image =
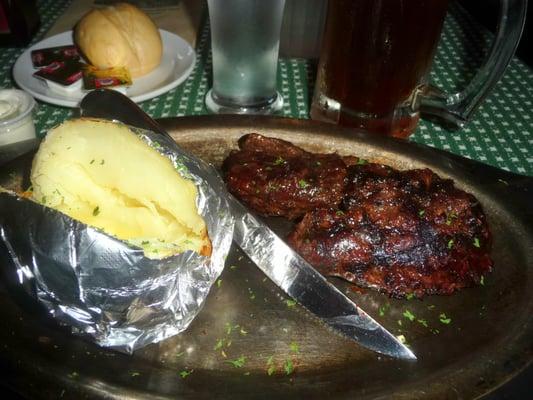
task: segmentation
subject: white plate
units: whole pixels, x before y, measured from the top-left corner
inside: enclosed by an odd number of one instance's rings
[[[195,53],[191,46],[179,36],[160,29],[163,46],[163,53],[160,65],[154,70],[148,74],[133,80],[133,84],[126,89],[126,95],[136,102],[147,100],[171,90],[181,83],[190,75],[195,63]],[[69,107],[76,107],[87,92],[80,88],[70,93],[63,93],[57,92],[47,86],[45,82],[32,76],[36,70],[32,64],[30,55],[32,50],[42,48],[73,44],[72,31],[67,31],[39,42],[26,50],[16,61],[13,68],[13,76],[18,86],[40,100],[53,104]]]

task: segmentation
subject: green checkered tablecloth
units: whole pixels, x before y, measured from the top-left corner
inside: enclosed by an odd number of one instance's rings
[[[514,172],[533,176],[533,71],[515,57],[511,63],[503,78],[483,104],[467,127],[458,132],[450,132],[433,123],[426,121],[421,122],[411,140],[439,148]],[[434,83],[448,91],[463,87],[481,60],[492,39],[492,35],[471,20],[460,7],[453,5],[445,23],[443,36],[436,57],[431,76]],[[197,63],[190,77],[174,90],[141,104],[142,108],[154,118],[164,117],[208,114],[203,101],[208,87],[211,65],[209,28],[207,18],[197,43]],[[314,70],[308,60],[296,59],[281,59],[279,65],[278,86],[286,101],[282,111],[283,116],[298,118],[309,118],[309,106],[314,78]],[[36,116],[36,125],[41,136],[50,128],[72,115],[73,110],[40,103]],[[40,0],[38,4],[43,24],[33,42],[40,40],[53,23],[65,10],[71,0]],[[12,65],[24,49],[0,48],[0,87],[5,88],[14,86],[11,74]]]

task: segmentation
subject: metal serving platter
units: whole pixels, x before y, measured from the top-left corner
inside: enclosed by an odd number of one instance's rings
[[[138,351],[131,356],[103,349],[69,332],[52,320],[14,284],[15,275],[3,265],[0,289],[0,362],[3,384],[28,398],[185,399],[267,399],[380,398],[394,399],[473,398],[489,395],[529,366],[533,358],[533,214],[533,179],[513,174],[424,146],[309,121],[266,117],[206,116],[159,120],[180,145],[218,166],[243,133],[255,132],[288,140],[308,150],[355,155],[402,169],[428,167],[440,175],[454,179],[457,186],[474,194],[485,208],[494,238],[493,255],[496,270],[484,278],[484,285],[464,290],[451,296],[433,296],[418,300],[395,300],[370,290],[360,290],[338,279],[330,279],[395,335],[403,335],[419,359],[415,362],[400,361],[373,353],[335,334],[286,297],[237,248],[233,248],[220,281],[213,288],[202,311],[185,333]],[[18,189],[27,187],[31,159],[30,154],[1,168],[0,185]],[[282,235],[291,227],[283,219],[268,219],[268,223]]]

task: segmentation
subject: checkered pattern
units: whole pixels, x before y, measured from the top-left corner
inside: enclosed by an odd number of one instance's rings
[[[459,132],[450,132],[431,122],[422,120],[411,140],[439,148],[521,174],[533,175],[533,71],[515,57],[503,77],[466,127]],[[492,41],[492,35],[471,20],[467,13],[453,4],[444,26],[444,32],[437,53],[431,75],[432,81],[438,86],[449,91],[456,91],[465,86],[481,62]],[[177,88],[156,98],[143,102],[140,106],[154,118],[164,117],[207,114],[203,99],[210,86],[211,75],[210,32],[208,22],[205,17],[202,31],[197,44],[197,63],[190,77]],[[279,63],[278,88],[285,100],[281,114],[288,117],[308,118],[315,72],[311,63],[300,59],[281,59]],[[40,103],[35,119],[39,134],[43,136],[48,129],[73,115],[73,110]],[[39,0],[39,10],[43,24],[34,41],[38,41],[67,7],[71,0]],[[4,48],[0,50],[0,87],[12,87],[11,69],[14,62],[24,49]]]

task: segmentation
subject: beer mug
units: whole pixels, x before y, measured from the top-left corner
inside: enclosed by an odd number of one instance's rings
[[[440,36],[448,5],[448,0],[329,0],[328,12],[311,111],[311,118],[361,128],[371,132],[402,138],[408,137],[415,130],[420,114],[439,120],[449,127],[460,128],[466,123],[490,90],[501,77],[513,55],[520,38],[526,15],[527,0],[501,0],[500,21],[493,46],[483,65],[462,92],[448,94],[428,84],[428,80],[431,64]]]

